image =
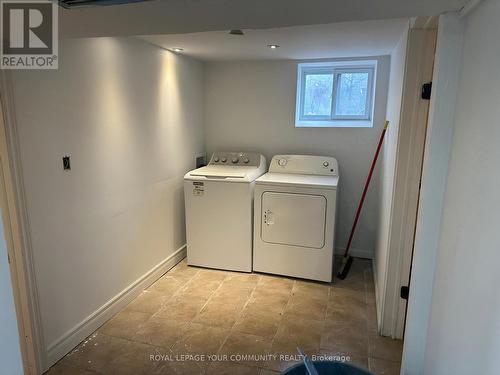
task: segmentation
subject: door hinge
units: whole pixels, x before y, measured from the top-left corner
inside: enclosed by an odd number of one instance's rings
[[[400,297],[403,299],[408,300],[409,294],[409,286],[402,286],[400,290]]]
[[[432,82],[429,82],[422,85],[421,96],[422,99],[426,100],[430,100],[431,96],[432,86]]]
[[[399,295],[400,295],[402,299],[408,300],[408,297],[410,293],[410,287],[408,286],[402,286]]]

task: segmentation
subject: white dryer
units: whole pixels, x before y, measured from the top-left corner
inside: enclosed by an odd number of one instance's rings
[[[254,180],[266,172],[266,161],[262,155],[254,153],[216,152],[212,157],[208,165],[189,172],[184,177],[184,186],[186,218],[187,252],[187,264],[219,269],[252,272],[253,206]]]
[[[256,180],[254,204],[254,236],[253,271],[290,276],[327,282],[331,282],[333,274],[334,244],[337,192],[339,177],[338,165],[336,159],[331,157],[300,155],[275,155],[272,160],[268,172]]]

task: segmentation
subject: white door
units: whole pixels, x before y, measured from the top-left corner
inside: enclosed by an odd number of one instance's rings
[[[326,197],[325,196],[288,193],[266,192],[262,195],[262,204],[261,237],[264,242],[320,249],[324,247],[325,241]]]

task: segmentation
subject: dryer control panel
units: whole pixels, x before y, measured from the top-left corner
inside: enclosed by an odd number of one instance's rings
[[[246,166],[259,167],[262,162],[262,156],[257,153],[231,152],[215,152],[212,156],[209,165],[216,165],[239,166]]]
[[[269,169],[269,172],[280,173],[302,174],[315,175],[338,176],[338,164],[336,159],[332,157],[324,156],[300,155],[275,155],[272,159]]]

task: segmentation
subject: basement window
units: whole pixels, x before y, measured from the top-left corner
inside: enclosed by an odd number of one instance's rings
[[[295,127],[372,127],[373,112],[374,80],[376,69],[376,61],[368,60],[354,61],[307,63],[298,64],[296,111]]]

